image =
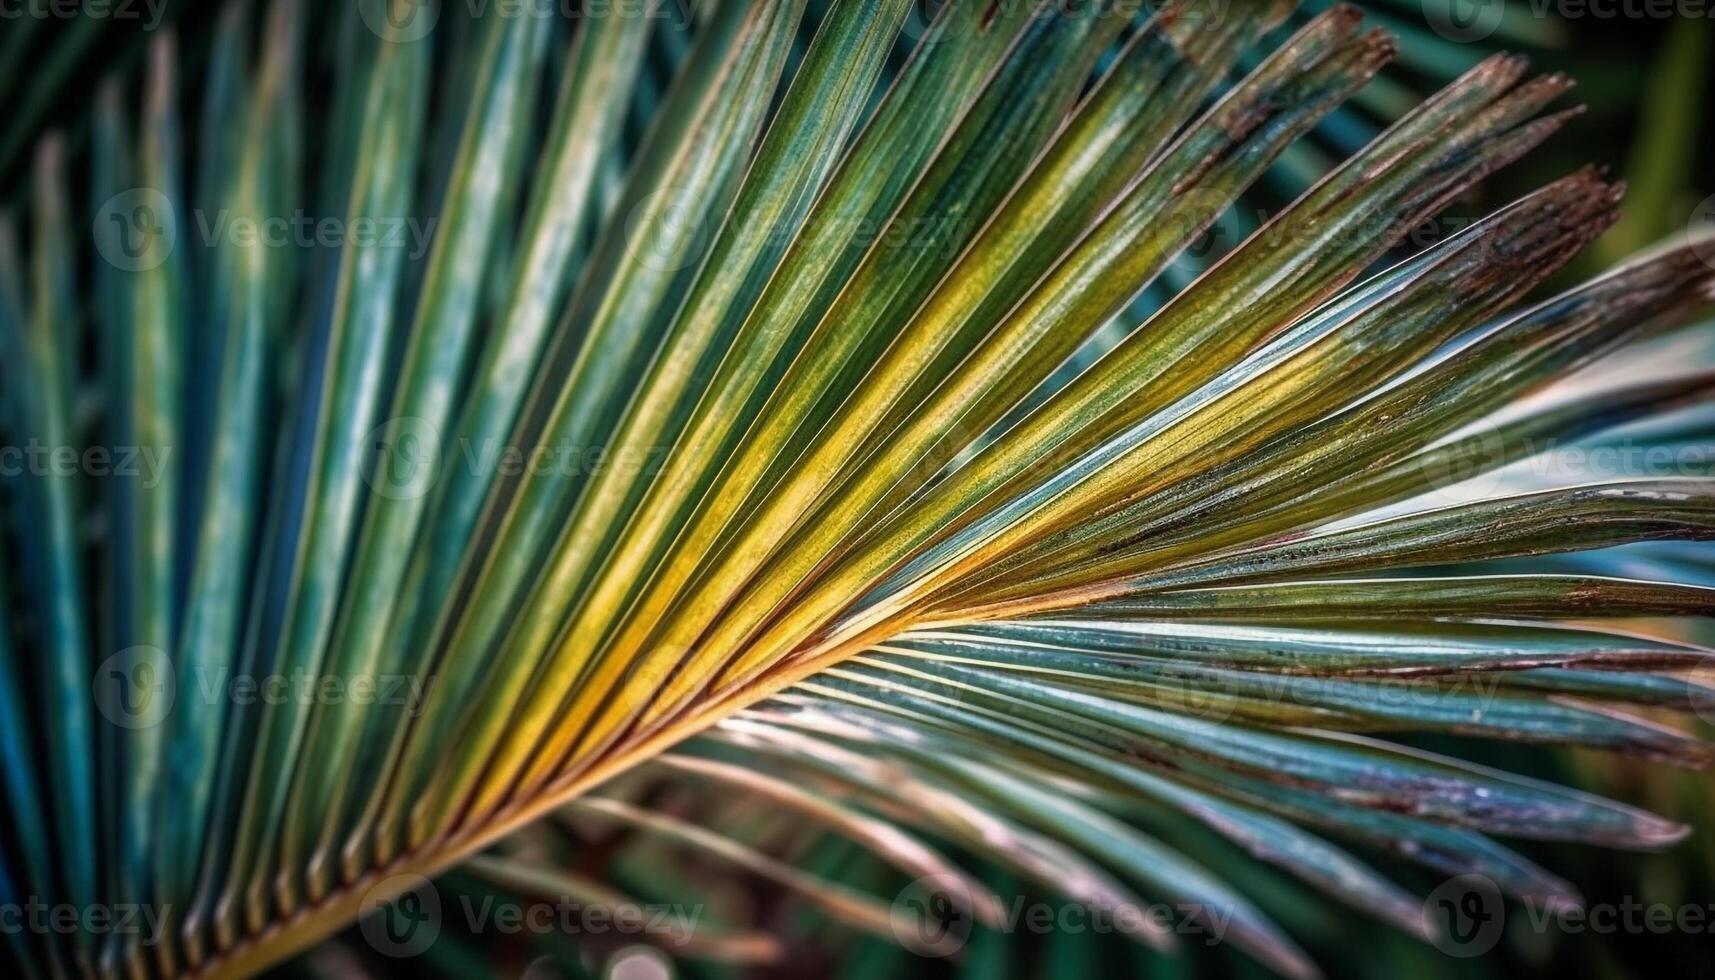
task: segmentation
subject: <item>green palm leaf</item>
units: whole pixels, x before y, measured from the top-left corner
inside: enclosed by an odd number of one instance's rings
[[[1508,896],[1570,902],[1573,888],[1492,837],[1662,849],[1687,829],[1634,807],[1417,746],[1422,735],[1576,746],[1701,768],[1711,752],[1673,713],[1712,710],[1715,693],[1692,676],[1711,653],[1676,630],[1714,612],[1712,483],[1696,468],[1530,479],[1545,454],[1655,425],[1652,448],[1696,437],[1715,355],[1693,323],[1715,297],[1715,239],[1683,236],[1551,296],[1540,289],[1617,219],[1621,190],[1580,170],[1403,259],[1400,238],[1557,132],[1568,82],[1507,55],[1485,58],[1352,152],[1216,262],[1182,263],[1234,203],[1323,136],[1400,95],[1367,87],[1398,47],[1350,6],[1186,2],[1147,17],[1123,3],[954,3],[924,25],[904,0],[722,0],[682,22],[618,12],[574,19],[379,0],[339,8],[282,0],[263,12],[227,7],[194,75],[168,33],[151,44],[138,106],[109,86],[88,123],[96,157],[74,168],[58,135],[41,143],[27,215],[0,217],[0,428],[8,454],[3,551],[21,570],[0,580],[0,897],[160,909],[157,933],[13,934],[6,953],[31,975],[248,976],[326,937],[377,904],[454,865],[483,887],[621,909],[636,883],[592,877],[588,854],[671,851],[771,885],[840,925],[946,955],[961,943],[910,939],[926,924],[886,884],[913,877],[983,924],[1005,926],[1006,897],[965,858],[1110,913],[1170,901],[1277,973],[1309,977],[1316,967],[1255,886],[1194,842],[1200,833],[1418,938],[1439,935],[1393,867],[1485,876]],[[673,922],[684,955],[755,964],[785,953],[755,922]],[[817,848],[832,837],[880,859],[845,873]],[[1417,41],[1415,58],[1444,69],[1466,52]],[[1176,931],[1146,921],[1134,938],[1171,952]],[[1515,14],[1507,37],[1547,42]]]

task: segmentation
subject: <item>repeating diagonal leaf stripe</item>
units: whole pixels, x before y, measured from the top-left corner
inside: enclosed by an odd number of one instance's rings
[[[1630,806],[1411,747],[1418,732],[1587,747],[1701,767],[1711,751],[1675,714],[1715,711],[1701,648],[1674,624],[1715,613],[1708,555],[1635,548],[1715,538],[1715,486],[1701,469],[1527,479],[1545,449],[1646,430],[1662,447],[1707,421],[1715,345],[1678,342],[1715,297],[1715,240],[1672,240],[1583,285],[1555,275],[1617,217],[1622,191],[1591,170],[1575,172],[1410,255],[1400,240],[1557,131],[1569,82],[1502,54],[1481,62],[1352,153],[1180,289],[1165,275],[1298,141],[1359,93],[1397,52],[1353,7],[1296,11],[1292,2],[952,2],[929,24],[905,1],[721,0],[680,21],[621,11],[574,20],[396,0],[337,5],[283,0],[220,13],[208,63],[188,75],[169,31],[152,41],[138,95],[110,82],[93,102],[86,162],[51,135],[37,150],[27,213],[0,216],[0,428],[8,454],[0,609],[0,898],[164,909],[160,935],[8,933],[5,955],[30,975],[247,976],[330,934],[408,876],[464,867],[501,888],[618,904],[616,884],[482,850],[532,821],[624,825],[763,878],[850,928],[896,936],[910,909],[756,847],[721,800],[755,800],[862,845],[902,875],[958,883],[955,899],[982,922],[1000,922],[1003,901],[950,854],[973,854],[1098,909],[1166,899],[1224,911],[1227,941],[1284,975],[1316,967],[1243,887],[1132,818],[1174,813],[1334,900],[1428,938],[1418,899],[1373,866],[1376,851],[1444,875],[1483,874],[1509,895],[1573,901],[1571,886],[1492,839],[1497,835],[1659,849],[1685,828]],[[781,953],[765,932],[682,923],[685,954],[753,964]],[[668,783],[711,802],[692,814],[657,812],[634,787]],[[1170,951],[1172,932],[1140,927],[1139,941]]]

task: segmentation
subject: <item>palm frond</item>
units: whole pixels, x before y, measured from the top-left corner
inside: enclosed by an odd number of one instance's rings
[[[1715,498],[1706,471],[1612,472],[1557,482],[1520,476],[1543,452],[1707,409],[1715,346],[1663,354],[1715,297],[1715,238],[1682,235],[1582,285],[1548,287],[1617,216],[1622,192],[1591,169],[1566,176],[1411,254],[1401,239],[1558,131],[1569,81],[1496,54],[1375,132],[1346,117],[1399,46],[1350,6],[1177,2],[1146,18],[1127,3],[952,3],[919,32],[907,0],[722,0],[679,24],[619,12],[568,20],[387,1],[340,6],[285,0],[221,13],[201,76],[187,76],[170,31],[151,43],[138,106],[116,85],[96,100],[87,163],[47,137],[32,176],[27,247],[0,216],[1,429],[7,450],[5,552],[22,570],[0,584],[0,756],[5,762],[0,904],[22,896],[163,910],[161,935],[26,934],[7,949],[30,974],[247,976],[314,943],[411,883],[459,864],[494,887],[617,908],[630,893],[561,857],[616,827],[768,881],[842,925],[919,946],[910,904],[800,865],[800,824],[874,852],[889,875],[931,881],[980,923],[1001,924],[1004,902],[963,855],[1099,909],[1173,900],[1219,918],[1226,941],[1283,975],[1313,976],[1313,961],[1240,879],[1181,844],[1192,825],[1336,900],[1425,939],[1436,931],[1388,861],[1487,878],[1509,896],[1572,902],[1574,888],[1492,837],[1661,849],[1686,828],[1637,808],[1420,747],[1420,735],[1576,746],[1701,768],[1711,749],[1670,714],[1712,710],[1715,693],[1693,676],[1712,651],[1661,625],[1711,615]],[[1329,133],[1361,134],[1309,188],[1213,261],[1179,265],[1238,200]],[[686,954],[755,964],[783,951],[751,922],[678,923]],[[1154,950],[1177,945],[1157,922],[1135,931]],[[1645,561],[1635,549],[1666,540],[1692,549]]]

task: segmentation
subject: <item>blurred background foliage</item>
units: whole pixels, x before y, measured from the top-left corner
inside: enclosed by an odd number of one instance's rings
[[[1242,233],[1332,162],[1368,140],[1392,115],[1497,49],[1522,51],[1543,71],[1562,71],[1579,82],[1574,98],[1588,107],[1564,132],[1449,212],[1473,217],[1592,160],[1630,185],[1623,219],[1562,276],[1580,279],[1685,226],[1715,190],[1715,95],[1710,95],[1715,19],[1600,17],[1581,3],[1582,17],[1539,18],[1543,0],[1511,0],[1492,34],[1466,43],[1445,36],[1446,6],[1472,0],[1367,0],[1366,14],[1401,37],[1401,59],[1351,107],[1339,112],[1291,154],[1223,227]],[[601,938],[465,932],[461,915],[444,915],[441,937],[419,958],[389,960],[363,940],[357,928],[273,971],[278,977],[687,977],[837,977],[864,980],[921,978],[1262,977],[1265,969],[1217,947],[1166,959],[1121,936],[1093,931],[995,932],[978,925],[957,957],[930,960],[838,924],[776,882],[665,836],[568,817],[531,828],[498,849],[518,861],[616,883],[643,902],[695,903],[781,937],[787,953],[767,967],[723,966]],[[1181,818],[1137,813],[1141,825],[1173,819],[1185,826],[1160,827],[1194,857],[1221,862],[1333,977],[1546,976],[1626,978],[1666,969],[1704,971],[1715,949],[1712,933],[1536,930],[1524,909],[1512,908],[1499,946],[1481,956],[1461,960],[1290,887],[1278,871],[1219,845],[1210,832]],[[192,93],[205,70],[220,0],[162,0],[144,13],[141,19],[90,16],[0,21],[0,92],[14,93],[0,120],[0,199],[24,197],[31,148],[50,128],[64,131],[75,159],[87,153],[94,86],[105,76],[135,77],[150,27],[175,27]],[[1521,851],[1576,884],[1590,903],[1699,906],[1715,921],[1715,786],[1704,776],[1599,753],[1485,744],[1486,762],[1633,802],[1697,828],[1688,840],[1660,854],[1631,854],[1564,845],[1518,843]],[[729,793],[650,801],[656,810],[694,814],[704,823],[716,807],[723,827],[763,853],[788,855],[799,868],[881,895],[898,894],[907,881],[860,846],[803,820]],[[463,868],[437,882],[441,904],[540,900],[527,889]],[[648,73],[664,84],[684,47],[665,32],[650,47]],[[996,872],[985,876],[998,893],[1052,906],[1058,902]],[[1378,858],[1378,865],[1425,894],[1438,882],[1415,868]],[[642,775],[627,793],[685,792]],[[639,130],[650,106],[644,101],[627,125]],[[1715,561],[1705,560],[1703,579],[1715,585]],[[1328,0],[1307,0],[1306,15],[1330,6]],[[1715,642],[1707,622],[1691,640]]]

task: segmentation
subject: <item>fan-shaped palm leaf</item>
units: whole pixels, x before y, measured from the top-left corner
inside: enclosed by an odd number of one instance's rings
[[[1001,904],[939,845],[972,850],[1080,901],[1116,909],[1163,898],[1221,912],[1228,941],[1288,975],[1314,968],[1240,886],[1142,828],[1139,813],[1179,814],[1355,908],[1423,934],[1416,900],[1347,847],[1381,849],[1444,874],[1485,874],[1508,894],[1569,899],[1571,887],[1490,839],[1494,835],[1661,848],[1684,828],[1631,807],[1378,738],[1417,731],[1582,746],[1701,766],[1704,743],[1622,707],[1709,708],[1698,646],[1593,620],[1709,614],[1709,584],[1694,576],[1616,576],[1610,560],[1634,542],[1710,538],[1715,500],[1702,474],[1612,474],[1576,485],[1522,486],[1512,466],[1541,447],[1706,404],[1711,375],[1640,345],[1715,297],[1710,236],[1677,241],[1544,300],[1533,294],[1614,219],[1621,192],[1590,171],[1574,173],[1385,269],[1399,238],[1555,132],[1567,81],[1494,56],[1386,129],[1142,321],[1134,301],[1299,139],[1363,88],[1395,51],[1348,6],[1296,19],[1288,2],[1175,5],[1144,21],[1126,3],[952,3],[892,67],[907,2],[838,0],[800,46],[804,0],[704,5],[687,26],[618,11],[577,21],[452,10],[359,2],[329,25],[280,0],[254,26],[241,5],[223,15],[189,155],[172,37],[153,45],[135,136],[118,88],[95,105],[90,218],[74,201],[62,142],[41,145],[26,244],[0,223],[0,314],[9,474],[4,488],[21,572],[5,581],[0,676],[8,845],[0,849],[0,896],[164,909],[163,933],[16,936],[10,951],[29,971],[243,976],[317,940],[377,902],[549,814],[577,829],[615,822],[734,863],[860,929],[897,932],[907,908],[795,867],[742,832],[749,807],[663,812],[624,787],[664,782],[778,807],[870,847],[903,873],[959,883],[963,907],[994,922]],[[505,886],[619,903],[623,893],[575,873],[488,856],[470,869]],[[742,925],[700,934],[696,952],[753,961],[778,950]],[[652,92],[643,54],[682,25],[696,30],[668,89]],[[1636,350],[1630,382],[1592,392],[1586,368]],[[1092,335],[1121,338],[1092,362]]]

